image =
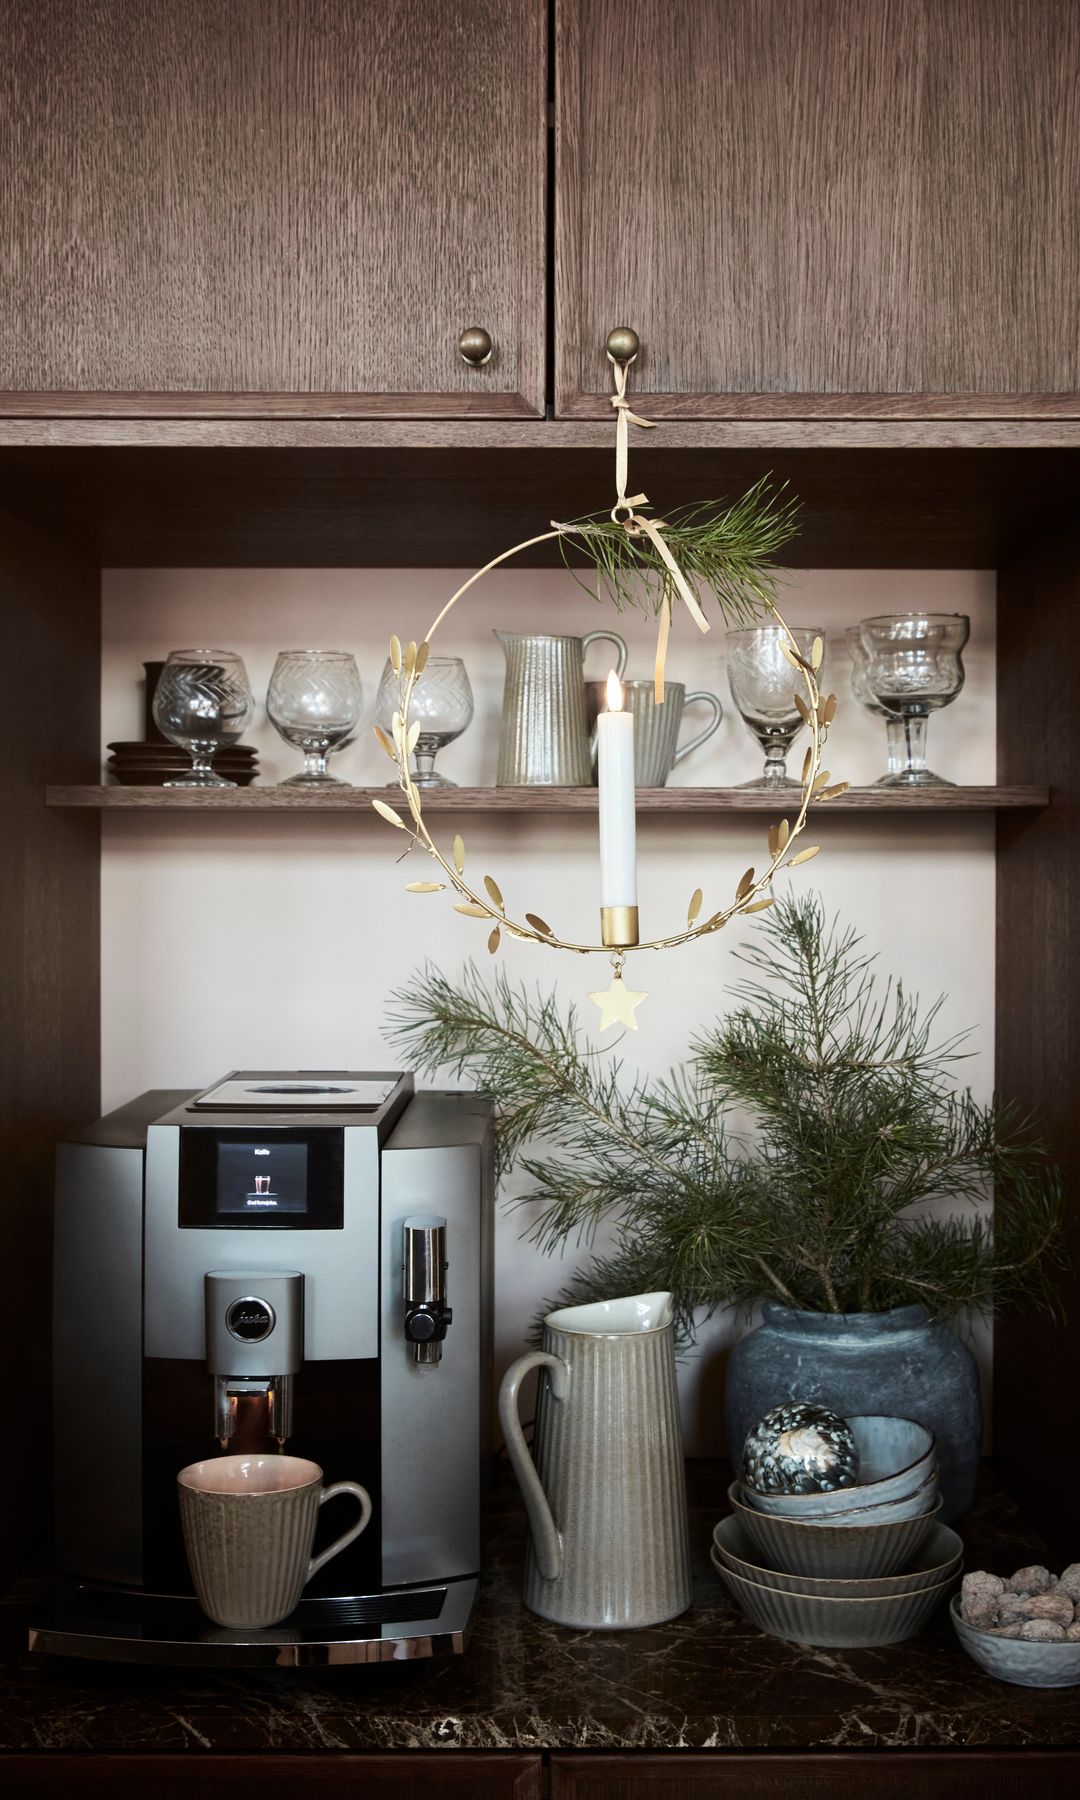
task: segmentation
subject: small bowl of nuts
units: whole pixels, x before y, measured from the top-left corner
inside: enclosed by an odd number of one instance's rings
[[[1027,1565],[1006,1578],[976,1570],[964,1576],[960,1594],[953,1599],[950,1609],[953,1625],[965,1650],[983,1669],[1000,1680],[1031,1687],[1066,1687],[1080,1684],[1080,1563],[1073,1563],[1058,1577],[1041,1565]]]

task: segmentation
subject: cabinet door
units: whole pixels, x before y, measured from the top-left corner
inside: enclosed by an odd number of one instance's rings
[[[533,416],[543,411],[546,70],[545,0],[148,0],[0,0],[0,413]],[[485,367],[468,366],[457,350],[461,331],[477,325],[489,332],[495,351]]]
[[[631,383],[657,417],[957,417],[1080,416],[1080,204],[1080,9],[1075,0],[681,0],[557,0],[556,392],[561,416],[607,417],[611,382],[603,342],[615,324],[635,327],[644,343]]]

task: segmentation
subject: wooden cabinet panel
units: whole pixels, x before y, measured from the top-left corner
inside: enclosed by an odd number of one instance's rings
[[[0,0],[0,412],[390,414],[531,416],[543,412],[546,107],[546,4],[532,0],[235,0]],[[468,367],[456,348],[463,328],[482,325],[496,345],[487,367]]]
[[[1080,413],[1080,341],[1075,300],[1080,283],[1080,6],[1070,0],[667,0],[557,0],[556,392],[561,416],[606,416],[611,384],[603,343],[614,324],[632,325],[644,343],[631,383],[653,417],[1000,416]]]
[[[370,1754],[281,1754],[273,1751],[260,1754],[68,1754],[0,1755],[0,1783],[6,1800],[30,1800],[34,1797],[89,1792],[124,1800],[192,1800],[234,1800],[247,1791],[272,1800],[317,1796],[317,1800],[541,1800],[541,1759],[539,1755],[453,1752]]]
[[[551,1763],[551,1800],[835,1800],[846,1792],[865,1800],[991,1800],[1072,1800],[1080,1770],[1080,1752],[1064,1751],[967,1752],[958,1748],[927,1752],[904,1749],[879,1752],[797,1753],[757,1753],[721,1750],[708,1753],[553,1755]]]

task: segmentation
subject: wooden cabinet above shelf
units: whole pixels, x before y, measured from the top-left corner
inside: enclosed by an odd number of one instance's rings
[[[45,790],[49,807],[96,809],[113,812],[225,812],[232,815],[277,812],[292,814],[370,813],[373,797],[393,803],[399,798],[392,787],[339,787],[316,793],[280,786],[204,790],[130,786],[56,785]],[[1036,786],[959,786],[908,790],[857,788],[815,810],[815,819],[855,813],[921,814],[943,812],[1037,809],[1049,805],[1049,789]],[[596,788],[489,787],[429,791],[422,800],[426,811],[555,814],[596,812]],[[753,789],[676,787],[638,790],[637,805],[639,813],[673,814],[778,813],[794,792],[780,796]]]

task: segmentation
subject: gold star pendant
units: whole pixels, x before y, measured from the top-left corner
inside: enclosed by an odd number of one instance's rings
[[[608,991],[590,993],[589,998],[601,1009],[598,1030],[602,1032],[614,1024],[620,1023],[632,1029],[637,1029],[636,1008],[647,997],[647,993],[630,990],[624,984],[620,972],[615,971]]]

